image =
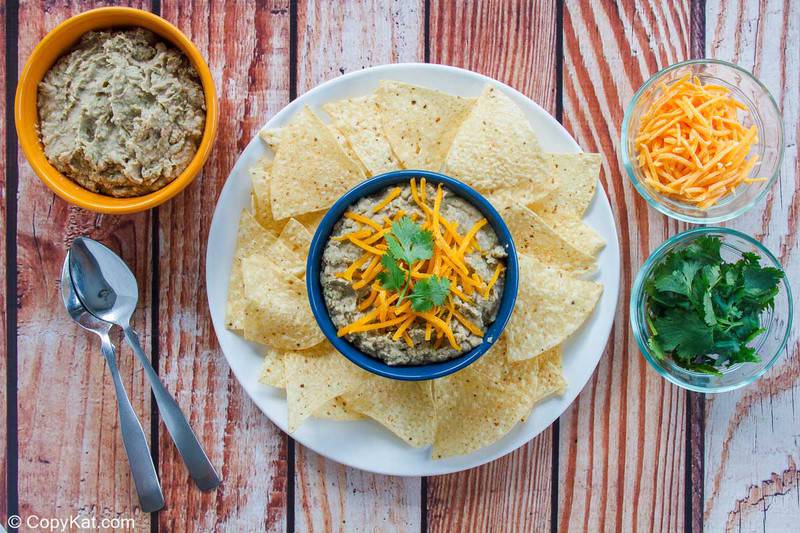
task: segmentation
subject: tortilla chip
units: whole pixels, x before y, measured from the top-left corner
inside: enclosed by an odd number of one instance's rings
[[[535,259],[525,255],[519,255],[519,288],[515,307],[506,329],[509,359],[515,361],[532,358],[560,344],[581,327],[595,307],[604,287],[596,282],[577,279],[560,270],[546,267]]]
[[[259,131],[258,135],[271,150],[276,151],[279,143],[280,142],[281,128],[267,128],[265,127]]]
[[[561,346],[556,346],[534,358],[521,361],[509,361],[507,336],[503,335],[487,353],[471,366],[475,371],[482,374],[501,387],[511,387],[521,391],[528,396],[530,409],[539,401],[550,395],[563,393],[566,387],[566,383],[561,372]]]
[[[268,347],[265,351],[264,357],[258,381],[263,384],[279,388],[286,388],[286,379],[284,367],[284,360],[283,353],[272,349]]]
[[[567,383],[563,375],[561,359],[562,359],[562,351],[560,346],[551,349],[543,353],[534,359],[529,361],[535,362],[537,366],[536,374],[537,382],[535,389],[531,389],[531,399],[534,404],[550,396],[563,394],[567,387]],[[512,363],[513,365],[519,365],[527,363],[528,361]]]
[[[287,389],[287,384],[285,368],[284,353],[267,348],[258,381],[263,384],[283,389]],[[368,418],[348,408],[340,396],[327,402],[314,413],[315,417],[336,420],[360,420]]]
[[[577,249],[561,235],[548,225],[540,216],[523,205],[511,204],[501,208],[500,213],[512,235],[518,254],[532,255],[543,264],[578,274],[585,274],[595,269],[595,261],[593,257]]]
[[[347,140],[355,153],[366,168],[369,175],[376,175],[403,168],[394,154],[384,134],[379,116],[377,100],[375,94],[367,96],[332,102],[324,105],[323,109],[333,118],[335,126]]]
[[[343,396],[347,405],[375,420],[391,431],[408,444],[414,447],[427,446],[433,442],[436,424],[431,386],[429,382],[410,382],[388,379],[371,375],[357,389]]]
[[[272,160],[265,157],[249,170],[252,183],[252,202],[253,214],[256,220],[264,227],[278,234],[284,226],[284,222],[276,220],[273,216],[271,206],[270,194],[271,184],[271,174]]]
[[[350,408],[341,397],[337,397],[325,403],[325,404],[314,412],[313,416],[318,418],[342,421],[353,420],[365,420],[367,417]]]
[[[350,159],[359,166],[358,167],[363,176],[370,176],[370,174],[344,134],[332,125],[325,125],[332,133],[335,137],[337,141]]]
[[[395,81],[381,81],[376,96],[380,112],[380,119],[383,131],[394,153],[406,168],[413,169],[439,171],[458,128],[475,100],[451,95],[435,90]]]
[[[267,254],[271,262],[280,269],[299,279],[303,279],[305,275],[306,265],[306,257],[291,250],[288,246],[278,239],[270,247]]]
[[[304,349],[314,346],[323,340],[324,336],[312,314],[307,297],[305,283],[272,262],[264,255],[255,254],[243,259],[242,264],[244,283],[244,293],[247,300],[244,321],[244,338],[265,344],[276,349]]]
[[[267,348],[264,361],[262,365],[259,380],[262,384],[279,388],[286,389],[287,386],[284,357],[283,353]],[[340,420],[362,420],[367,418],[367,417],[347,407],[341,397],[337,397],[327,402],[314,413],[313,416],[325,419]]]
[[[278,220],[330,207],[341,195],[364,179],[364,175],[358,163],[352,160],[347,154],[331,131],[309,108],[305,107],[295,115],[281,131],[280,138],[271,171],[270,199],[273,216]]]
[[[535,135],[525,115],[509,98],[496,88],[487,86],[460,127],[453,141],[444,163],[444,173],[462,181],[482,192],[509,201],[528,203],[543,199],[554,189],[548,163],[544,158]]]
[[[291,217],[287,222],[279,236],[279,240],[293,252],[301,256],[305,259],[308,255],[312,239],[312,235],[301,222]]]
[[[300,222],[292,218],[284,226],[278,238],[270,246],[267,254],[272,262],[277,266],[300,279],[304,278],[306,267],[306,261],[311,240],[311,235]]]
[[[227,329],[238,330],[243,330],[246,304],[242,267],[242,259],[256,253],[267,249],[276,239],[275,235],[261,226],[248,211],[243,211],[240,218],[236,249],[232,265],[227,298],[225,321]]]
[[[287,387],[288,421],[288,432],[294,432],[303,421],[335,398],[358,387],[365,377],[365,373],[345,358],[327,341],[309,350],[285,352],[284,357]]]
[[[504,386],[469,367],[460,372],[435,380],[433,385],[437,424],[432,453],[434,459],[466,454],[489,445],[504,437],[530,410],[529,396],[517,387]]]
[[[602,161],[601,155],[593,153],[584,153],[562,154],[548,153],[543,155],[548,159],[555,185],[555,189],[545,198],[539,201],[534,209],[538,212],[547,211],[556,214],[569,214],[581,219],[591,202],[594,195],[599,177]]]
[[[315,232],[319,224],[327,212],[327,210],[322,210],[297,216],[296,218],[312,235],[312,240]]]
[[[336,128],[325,124],[324,127],[334,136],[341,147],[347,155],[360,169],[362,173],[366,174],[366,169],[356,153],[350,145],[344,134]],[[272,151],[276,152],[281,141],[282,128],[269,129],[265,128],[259,132],[259,136]]]
[[[261,157],[254,166],[250,168],[249,172],[252,179],[255,179],[255,176],[259,176],[266,175],[269,182],[270,177],[270,170],[272,166],[272,159],[269,157]]]
[[[572,245],[572,247],[592,257],[596,257],[602,250],[606,244],[604,240],[595,230],[588,226],[579,219],[573,215],[565,214],[555,214],[548,211],[538,211],[534,210],[541,218],[547,224],[558,234]]]

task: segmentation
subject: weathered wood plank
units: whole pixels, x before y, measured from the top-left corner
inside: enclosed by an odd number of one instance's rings
[[[606,351],[595,374],[577,400],[562,417],[560,426],[558,531],[626,530],[673,531],[684,528],[685,486],[686,393],[660,378],[643,360],[629,331],[628,303],[632,278],[653,248],[676,231],[678,226],[653,210],[638,196],[617,160],[623,111],[636,89],[660,68],[690,56],[690,2],[677,3],[655,2],[596,3],[566,1],[563,14],[564,65],[562,74],[564,123],[584,149],[605,154],[601,179],[615,213],[621,250],[622,286],[617,316]]]
[[[301,94],[321,83],[350,71],[387,63],[422,61],[424,57],[424,2],[419,0],[407,1],[354,0],[338,4],[317,0],[307,0],[298,2],[298,60],[297,93]]]
[[[420,495],[419,478],[408,478],[392,476],[382,476],[343,466],[327,459],[296,443],[297,448],[295,477],[296,491],[295,514],[296,530],[303,532],[327,532],[334,531],[345,532],[420,531]]]
[[[298,66],[297,89],[298,94],[340,74],[374,65],[393,62],[422,61],[424,57],[424,2],[401,2],[355,1],[337,5],[322,1],[309,0],[298,4]],[[298,531],[374,531],[419,530],[421,516],[419,478],[404,478],[373,475],[331,462],[297,444],[295,470],[295,522]]]
[[[62,307],[58,289],[62,262],[67,248],[75,236],[86,235],[104,242],[120,253],[132,268],[140,284],[141,300],[134,318],[134,326],[140,333],[146,350],[150,345],[150,217],[148,213],[117,217],[94,214],[70,205],[54,196],[36,177],[20,152],[18,156],[19,176],[17,245],[18,289],[18,334],[19,506],[22,517],[33,515],[64,519],[73,516],[118,517],[134,518],[137,528],[148,529],[150,515],[141,513],[118,427],[117,409],[113,386],[100,353],[98,338],[69,321]],[[47,31],[71,15],[91,7],[88,2],[77,7],[67,2],[25,2],[19,7],[19,64],[20,71],[34,47]],[[150,394],[142,372],[126,345],[118,352],[120,370],[132,402],[145,428],[150,428]]]
[[[215,339],[207,305],[204,264],[208,231],[217,197],[237,157],[262,124],[289,101],[289,0],[250,2],[188,2],[167,0],[162,2],[162,15],[187,33],[206,58],[216,82],[220,106],[220,125],[215,148],[202,174],[183,193],[159,209],[160,333],[159,355],[160,374],[185,411],[211,459],[223,477],[223,485],[214,492],[202,494],[192,483],[163,424],[159,431],[159,456],[161,476],[168,508],[158,515],[162,531],[248,531],[259,530],[284,531],[286,518],[286,438],[252,403],[235,379]]]
[[[0,323],[0,379],[3,385],[0,395],[0,419],[5,423],[8,416],[9,408],[7,401],[5,385],[7,372],[7,313],[8,297],[6,293],[7,259],[5,239],[8,213],[6,209],[7,193],[7,174],[9,165],[15,165],[15,161],[6,161],[6,133],[8,125],[7,108],[4,104],[0,110],[0,235],[4,241],[0,245]],[[0,523],[7,523],[8,488],[7,435],[4,430],[0,436]],[[3,43],[3,49],[0,53],[0,63],[3,67],[0,71],[0,93],[5,98],[7,88],[9,84],[13,85],[15,80],[7,80],[6,64],[7,54],[6,40],[8,19],[6,15],[6,4],[4,0],[0,0],[0,11],[3,15],[0,25],[0,43]]]
[[[774,367],[754,384],[735,392],[707,397],[705,427],[705,472],[703,521],[706,531],[796,531],[800,513],[800,494],[798,468],[800,453],[797,429],[800,425],[800,413],[795,406],[800,387],[800,328],[794,326],[786,352]],[[706,2],[706,56],[734,62],[751,71],[768,87],[783,113],[785,154],[780,180],[761,204],[728,225],[755,236],[777,256],[788,274],[795,297],[800,291],[800,239],[797,234],[800,223],[800,164],[797,147],[800,99],[800,2],[794,0],[753,3],[745,1],[729,2],[710,1]]]
[[[547,431],[516,451],[486,465],[455,474],[428,478],[428,489],[427,498],[429,531],[478,531],[546,531],[550,529],[551,496],[552,428]]]
[[[465,68],[492,77],[510,85],[532,99],[552,113],[556,113],[557,71],[556,47],[557,43],[557,20],[556,5],[545,0],[517,0],[511,3],[498,0],[482,0],[466,2],[451,2],[444,0],[432,0],[430,7],[430,62]]]
[[[433,0],[430,9],[430,62],[459,66],[490,76],[508,84],[531,98],[555,116],[557,85],[557,22],[556,3],[549,1],[504,2],[500,1],[450,2]],[[428,480],[428,531],[542,531],[550,528],[551,508],[552,428],[548,428],[528,444],[499,460],[484,466],[454,475],[433,477]]]

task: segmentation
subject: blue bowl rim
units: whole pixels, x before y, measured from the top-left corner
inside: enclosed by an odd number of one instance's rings
[[[766,246],[751,236],[731,228],[719,226],[701,226],[681,232],[671,237],[656,248],[647,258],[638,272],[633,283],[629,303],[629,323],[641,353],[653,369],[661,376],[679,387],[692,391],[702,393],[722,393],[738,389],[754,382],[767,372],[777,361],[785,351],[792,329],[794,309],[791,288],[786,271],[781,263]],[[672,245],[686,241],[691,238],[710,234],[718,234],[734,236],[748,242],[761,252],[773,265],[785,273],[782,282],[788,302],[787,328],[779,347],[764,366],[756,373],[735,384],[723,386],[697,386],[680,379],[664,370],[651,353],[647,345],[646,339],[641,336],[636,318],[639,309],[637,304],[638,296],[644,291],[645,276],[654,264],[663,258],[665,251],[669,250]]]
[[[417,381],[441,378],[464,368],[477,360],[490,349],[500,336],[508,321],[515,305],[518,289],[518,260],[512,236],[501,216],[485,197],[464,183],[445,175],[431,171],[413,170],[402,170],[388,172],[368,179],[351,189],[335,202],[320,222],[312,240],[307,261],[306,283],[310,306],[320,329],[337,350],[352,362],[363,369],[383,377],[406,381]],[[447,361],[423,365],[403,366],[391,366],[361,351],[344,339],[336,335],[337,329],[329,316],[320,281],[322,255],[335,225],[341,218],[347,209],[360,199],[397,183],[406,182],[412,178],[425,177],[428,183],[441,183],[471,203],[484,215],[508,253],[504,289],[496,319],[487,329],[482,343],[465,354]]]
[[[619,156],[628,177],[634,187],[650,206],[669,217],[679,221],[701,225],[715,225],[737,218],[759,204],[771,189],[780,176],[785,155],[785,129],[781,110],[771,92],[753,73],[738,65],[724,60],[703,58],[687,60],[676,63],[663,68],[651,76],[634,94],[624,112],[620,135],[620,149]],[[778,123],[780,134],[779,153],[775,171],[758,194],[750,203],[730,212],[711,217],[704,217],[687,215],[674,211],[662,203],[656,195],[651,194],[637,177],[634,168],[635,164],[627,150],[627,130],[637,103],[647,89],[653,85],[668,73],[685,66],[714,64],[734,70],[750,79],[763,90],[779,119]]]

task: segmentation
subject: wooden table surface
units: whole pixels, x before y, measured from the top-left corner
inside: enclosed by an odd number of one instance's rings
[[[625,177],[617,159],[623,110],[637,88],[658,69],[689,57],[712,57],[732,61],[755,73],[770,89],[785,117],[785,156],[780,181],[757,207],[730,224],[764,242],[780,259],[800,294],[800,174],[797,144],[800,116],[800,0],[567,1],[563,2],[399,0],[214,2],[173,0],[130,2],[158,13],[187,33],[207,59],[220,94],[221,122],[216,145],[202,175],[185,192],[156,210],[132,216],[107,216],[84,211],[56,198],[34,175],[17,145],[12,113],[17,76],[35,45],[52,27],[95,2],[1,2],[0,38],[5,44],[0,83],[6,101],[0,113],[4,159],[0,159],[3,291],[1,372],[7,376],[0,407],[7,431],[0,431],[0,525],[11,515],[63,518],[82,516],[134,518],[136,530],[151,531],[630,531],[797,531],[800,520],[800,406],[800,328],[795,328],[786,354],[766,376],[744,390],[715,396],[688,393],[664,381],[644,362],[629,331],[627,302],[631,280],[653,247],[685,227],[650,209]],[[616,217],[622,257],[622,287],[615,325],[599,366],[580,396],[558,421],[527,445],[491,464],[458,474],[420,479],[379,476],[337,465],[295,443],[259,412],[232,375],[214,336],[205,294],[205,244],[216,199],[235,160],[257,129],[294,97],[331,78],[372,65],[414,61],[457,65],[497,78],[526,94],[558,118],[585,150],[604,154],[602,180]],[[182,406],[225,481],[219,490],[204,495],[194,488],[156,411],[143,375],[126,346],[119,357],[124,381],[151,441],[168,507],[148,515],[139,509],[119,431],[113,389],[95,340],[66,319],[57,292],[61,264],[67,247],[78,234],[98,239],[118,250],[135,271],[144,295],[134,321],[161,377]]]

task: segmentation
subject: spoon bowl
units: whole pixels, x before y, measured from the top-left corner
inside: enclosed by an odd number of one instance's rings
[[[70,317],[84,329],[96,333],[103,332],[107,335],[113,325],[108,322],[101,320],[87,311],[76,295],[71,280],[69,269],[69,261],[67,257],[62,268],[60,289],[63,304]]]
[[[88,311],[100,319],[126,327],[129,323],[138,302],[138,285],[134,274],[123,260],[113,251],[99,242],[79,236],[73,243],[68,255],[70,275],[78,297]]]

